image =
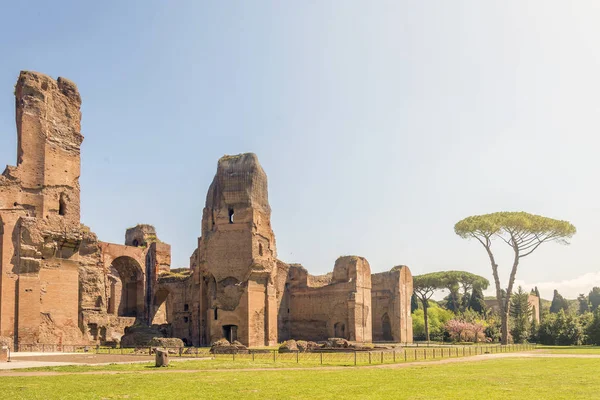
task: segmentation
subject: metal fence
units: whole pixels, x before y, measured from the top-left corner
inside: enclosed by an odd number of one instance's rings
[[[219,353],[211,355],[216,359],[233,361],[272,362],[327,365],[354,365],[387,364],[414,361],[439,360],[441,359],[463,357],[487,354],[507,353],[531,350],[535,349],[536,345],[530,344],[521,344],[519,345],[458,346],[418,347],[409,347],[381,350],[368,350],[370,351],[346,349],[342,351],[328,351],[302,352],[296,351],[280,353],[276,350],[250,350],[242,352],[224,353]]]
[[[135,355],[146,356],[154,354],[154,350],[157,346],[118,347],[94,345],[74,345],[52,344],[18,344],[18,352],[42,352],[75,353],[105,354],[122,355]],[[173,356],[184,357],[204,357],[211,356],[209,347],[169,347],[159,346],[162,348],[168,350],[169,354]]]
[[[387,364],[416,361],[436,360],[490,354],[508,353],[532,350],[536,348],[536,344],[514,344],[510,345],[481,345],[459,346],[445,345],[425,347],[420,346],[400,347],[392,349],[370,350],[341,349],[337,351],[327,350],[308,352],[293,351],[281,353],[277,350],[267,349],[256,349],[210,353],[210,347],[160,347],[167,350],[171,356],[185,358],[204,358],[209,357],[218,360],[235,362],[240,361],[267,363],[293,363],[309,365],[354,365]],[[17,351],[60,352],[144,356],[153,355],[155,347],[112,347],[80,345],[41,344],[20,344]]]

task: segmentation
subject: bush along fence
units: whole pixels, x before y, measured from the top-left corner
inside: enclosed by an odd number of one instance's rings
[[[253,349],[233,351],[229,350],[211,353],[209,347],[161,347],[167,350],[171,356],[186,358],[211,358],[224,361],[242,361],[266,363],[293,363],[311,365],[354,365],[387,364],[406,362],[436,360],[492,354],[509,353],[532,350],[536,349],[536,344],[512,344],[510,345],[483,345],[461,346],[399,347],[391,349],[356,350],[352,349],[326,350],[309,352],[291,351],[281,353],[277,350],[263,349]],[[146,356],[153,355],[155,347],[110,347],[81,345],[19,344],[19,351],[59,352]]]

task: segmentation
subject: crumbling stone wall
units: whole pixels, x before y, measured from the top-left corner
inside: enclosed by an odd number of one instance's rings
[[[408,266],[396,266],[389,271],[372,275],[372,286],[371,290],[373,311],[372,316],[373,341],[389,341],[407,343],[412,343],[413,339],[411,309],[410,300],[413,292],[412,281],[412,275]]]
[[[316,341],[323,340],[333,337],[339,337],[358,342],[370,342],[372,338],[371,313],[371,277],[370,266],[365,258],[354,256],[338,257],[332,274],[318,278],[310,276],[306,270],[301,265],[290,265],[286,288],[282,296],[282,302],[286,302],[287,306],[279,316],[283,326],[289,326],[288,330],[281,333],[280,340],[284,336]]]
[[[199,311],[198,306],[198,296],[199,292],[193,282],[191,269],[182,268],[163,273],[159,276],[158,283],[156,288],[155,301],[153,305],[154,313],[152,324],[168,324],[170,329],[170,335],[174,337],[179,338],[187,345],[199,345],[198,338],[198,328],[197,319]]]

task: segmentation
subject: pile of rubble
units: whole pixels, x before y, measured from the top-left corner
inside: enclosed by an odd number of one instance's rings
[[[341,351],[346,350],[350,351],[361,350],[369,350],[372,348],[359,343],[354,343],[342,338],[330,338],[325,341],[318,342],[298,340],[289,340],[282,343],[279,348],[279,353],[298,352],[306,352],[325,351],[329,350],[334,351]]]
[[[235,339],[232,343],[225,339],[220,339],[216,341],[211,345],[210,354],[230,354],[234,353],[241,354],[248,354],[248,348],[241,343]]]

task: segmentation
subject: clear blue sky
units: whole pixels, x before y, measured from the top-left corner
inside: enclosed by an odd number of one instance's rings
[[[409,264],[414,274],[447,269],[464,269],[492,278],[488,262],[482,246],[456,237],[452,225],[467,215],[519,209],[573,222],[579,230],[570,247],[550,243],[525,259],[517,277],[528,286],[538,284],[545,298],[556,287],[569,297],[600,283],[597,249],[600,230],[598,135],[600,118],[600,3],[593,1],[388,1],[227,1],[16,1],[0,4],[0,164],[16,164],[13,86],[20,70],[30,69],[76,81],[83,98],[82,221],[106,241],[123,242],[125,229],[137,223],[154,223],[162,240],[172,244],[174,266],[186,266],[197,241],[206,193],[221,155],[255,151],[268,175],[273,224],[281,260],[301,263],[317,275],[331,270],[338,255],[355,254],[367,257],[375,273],[399,264]],[[508,253],[502,253],[503,280],[508,276]]]

